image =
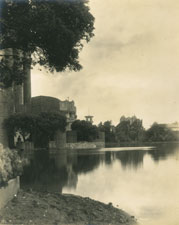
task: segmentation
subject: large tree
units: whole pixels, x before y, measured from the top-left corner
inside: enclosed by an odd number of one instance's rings
[[[90,12],[86,0],[13,0],[9,1],[5,0],[0,0],[0,48],[3,49],[11,48],[15,50],[20,50],[25,57],[21,57],[16,53],[16,66],[19,62],[18,68],[21,68],[24,64],[34,65],[38,63],[51,71],[55,71],[59,72],[68,69],[77,71],[81,69],[82,67],[79,62],[79,53],[83,46],[85,40],[87,42],[93,37],[94,23],[94,18]],[[8,77],[8,83],[6,80],[6,86],[10,86],[13,81],[20,83],[24,80],[17,68],[16,67],[17,73],[13,71],[13,75]],[[7,71],[4,64],[1,63],[1,73]],[[0,80],[4,81],[3,79],[7,79],[7,75]],[[27,61],[17,59],[22,58]]]

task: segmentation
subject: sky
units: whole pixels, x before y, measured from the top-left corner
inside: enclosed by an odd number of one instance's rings
[[[78,119],[84,119],[84,116],[90,114],[94,116],[94,123],[97,124],[102,121],[111,120],[114,125],[118,125],[121,115],[130,116],[134,115],[143,120],[144,127],[148,128],[153,122],[164,123],[171,123],[179,120],[179,94],[178,96],[179,85],[179,0],[90,0],[89,4],[91,11],[95,18],[95,36],[89,43],[85,45],[80,55],[80,61],[83,67],[82,71],[50,74],[44,70],[40,71],[35,67],[32,71],[32,96],[43,95],[56,97],[63,101],[68,98],[75,101]]]

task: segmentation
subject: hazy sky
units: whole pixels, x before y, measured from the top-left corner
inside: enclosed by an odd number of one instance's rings
[[[35,69],[32,72],[32,95],[47,95],[56,97],[62,100],[69,98],[75,101],[77,108],[77,114],[79,119],[83,119],[89,112],[94,116],[94,120],[97,125],[101,121],[112,120],[113,124],[117,124],[122,115],[129,116],[135,115],[143,120],[144,126],[147,127],[155,121],[160,122],[170,122],[179,121],[179,98],[178,100],[179,79],[179,0],[90,0],[89,4],[91,11],[95,18],[95,37],[85,46],[80,55],[80,59],[83,69],[79,72],[61,73],[54,75],[48,74]]]

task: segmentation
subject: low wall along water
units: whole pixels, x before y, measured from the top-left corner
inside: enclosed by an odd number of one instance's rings
[[[17,177],[8,181],[8,185],[4,187],[0,188],[0,209],[4,207],[9,201],[13,199],[13,198],[17,193],[20,188],[20,184],[19,177]]]

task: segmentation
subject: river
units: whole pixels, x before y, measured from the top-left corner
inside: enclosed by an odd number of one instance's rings
[[[30,188],[41,191],[49,191],[63,193],[68,193],[87,197],[107,203],[111,202],[113,206],[118,207],[135,216],[141,225],[179,225],[179,144],[165,144],[151,147],[137,147],[107,148],[96,150],[83,150],[61,151],[57,154],[49,154],[46,152],[36,152],[31,160],[31,164],[25,168],[23,176],[21,178],[21,188]]]

